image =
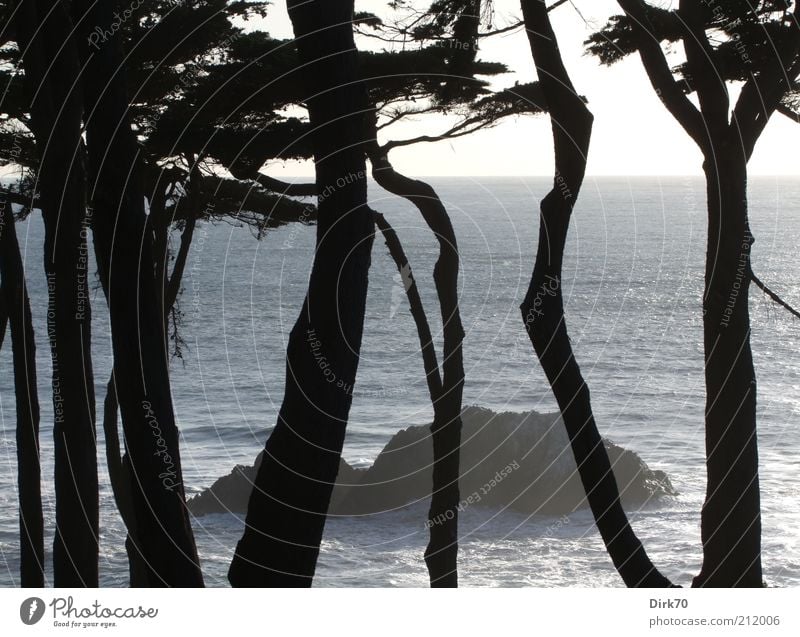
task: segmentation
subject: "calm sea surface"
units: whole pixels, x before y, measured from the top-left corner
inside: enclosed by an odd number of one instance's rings
[[[680,496],[630,514],[654,562],[680,584],[689,585],[701,562],[699,518],[705,483],[704,456],[701,306],[706,220],[703,180],[688,178],[600,178],[587,180],[573,219],[564,276],[569,330],[578,359],[589,383],[598,425],[605,436],[639,453],[651,467],[667,471]],[[251,463],[275,421],[283,393],[285,344],[305,293],[315,229],[293,225],[271,232],[259,243],[245,227],[204,225],[196,233],[181,300],[183,359],[173,361],[173,384],[187,489],[194,494],[239,463]],[[451,213],[462,253],[461,307],[465,328],[466,403],[503,411],[555,412],[556,404],[526,338],[518,309],[531,272],[538,228],[538,202],[550,186],[548,178],[432,179]],[[754,354],[757,368],[765,575],[772,586],[800,586],[800,323],[755,291],[751,293]],[[432,418],[415,331],[397,272],[381,239],[375,243],[362,356],[344,454],[353,465],[367,466],[397,430]],[[470,586],[621,586],[587,511],[556,519],[472,506],[462,516],[461,582]],[[427,538],[424,504],[380,515],[328,521],[316,586],[419,586],[428,583],[422,555]],[[752,266],[760,278],[794,305],[800,305],[800,179],[761,178],[750,181],[751,223],[756,238]],[[18,562],[14,399],[9,340],[0,357],[0,585],[17,584]],[[41,264],[42,227],[38,216],[20,228],[37,328],[46,524],[52,529],[52,405],[48,388],[50,365],[44,326],[46,290]],[[435,332],[441,331],[430,273],[439,248],[413,208],[373,186],[372,206],[386,214],[403,240]],[[243,521],[233,516],[215,515],[195,519],[194,525],[208,585],[221,586]],[[114,509],[106,472],[102,470],[101,584],[126,585],[123,529]],[[93,340],[98,402],[102,400],[110,366],[110,340],[101,290],[95,289],[93,304],[96,316]]]

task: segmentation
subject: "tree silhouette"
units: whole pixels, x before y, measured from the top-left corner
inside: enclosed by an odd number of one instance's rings
[[[44,265],[49,292],[48,329],[53,365],[53,378],[56,509],[56,532],[54,544],[54,577],[56,586],[98,586],[98,492],[93,375],[90,346],[91,316],[89,297],[87,227],[81,124],[81,100],[73,88],[80,72],[75,46],[61,46],[74,40],[65,2],[44,3],[39,0],[21,0],[13,5],[13,19],[27,83],[27,95],[33,96],[29,110],[39,163],[38,179],[45,230]]]
[[[131,509],[125,513],[134,527],[128,537],[133,584],[152,586],[199,586],[203,581],[186,507],[177,431],[171,396],[163,312],[154,269],[153,236],[145,215],[139,149],[129,123],[126,74],[118,38],[112,38],[95,48],[90,46],[90,25],[112,24],[117,6],[112,2],[90,4],[82,1],[72,3],[80,42],[87,43],[81,51],[86,70],[83,79],[90,199],[93,206],[92,226],[99,273],[109,308],[114,356],[114,396],[118,396],[124,431]],[[134,569],[134,560],[142,562]]]
[[[290,0],[287,4],[295,33],[303,79],[307,82],[306,92],[319,196],[316,250],[306,298],[290,337],[287,351],[286,388],[277,423],[266,444],[249,503],[244,535],[238,544],[228,577],[233,586],[311,586],[329,502],[338,470],[357,367],[363,326],[371,248],[374,230],[372,213],[366,205],[367,185],[363,141],[366,94],[358,76],[358,63],[352,28],[353,0],[329,0],[324,8],[306,2]]]
[[[24,270],[10,202],[3,200],[0,204],[0,272],[2,283],[0,290],[0,347],[5,334],[6,322],[10,323],[16,404],[17,427],[16,432],[18,471],[19,512],[21,559],[20,565],[21,583],[22,587],[44,587],[44,530],[41,493],[41,478],[39,452],[39,409],[33,324]]]
[[[389,192],[407,200],[417,208],[439,244],[439,254],[433,273],[443,327],[442,377],[434,352],[424,340],[425,324],[420,306],[415,308],[415,320],[420,334],[424,366],[434,413],[431,429],[433,448],[432,496],[428,516],[429,542],[424,553],[432,587],[456,587],[458,580],[458,531],[461,419],[464,376],[462,345],[464,336],[458,298],[459,253],[457,240],[447,209],[433,187],[425,181],[410,178],[396,171],[388,155],[395,148],[456,138],[493,126],[506,117],[529,111],[527,96],[538,91],[537,85],[518,86],[504,91],[490,92],[486,81],[475,76],[501,74],[506,66],[477,59],[480,2],[457,0],[453,2],[434,2],[427,11],[415,14],[400,27],[390,22],[370,35],[391,41],[399,36],[405,40],[410,31],[419,48],[404,48],[398,52],[384,52],[367,56],[365,76],[376,115],[369,120],[371,140],[366,148],[376,183]],[[404,119],[433,113],[448,114],[459,113],[458,120],[439,134],[378,141],[388,127]],[[440,46],[447,38],[457,46]],[[405,85],[399,89],[395,85],[398,77]],[[435,368],[439,384],[431,378]]]
[[[703,300],[706,397],[707,494],[702,513],[703,568],[694,581],[694,586],[762,586],[761,528],[756,419],[756,382],[751,353],[748,291],[751,278],[750,259],[753,237],[749,227],[747,199],[747,162],[771,115],[783,104],[800,71],[800,5],[774,1],[717,3],[682,0],[676,10],[658,9],[640,0],[618,0],[625,14],[612,18],[603,30],[588,40],[589,50],[608,64],[637,49],[652,86],[665,106],[702,151],[708,203],[708,239]],[[676,68],[670,68],[660,42],[682,42],[686,60]],[[742,82],[737,103],[731,106],[726,80]],[[699,109],[686,95],[695,93]]]
[[[555,168],[553,188],[541,202],[537,255],[530,284],[520,308],[524,325],[559,405],[581,479],[598,528],[609,553],[624,582],[631,587],[661,587],[670,584],[653,565],[631,527],[620,502],[620,495],[608,456],[593,415],[589,390],[574,355],[566,327],[562,287],[562,263],[570,219],[584,178],[591,136],[593,116],[575,89],[563,62],[545,4],[537,0],[521,0],[524,22],[541,88],[542,102],[533,106],[548,110],[551,119],[555,153]]]

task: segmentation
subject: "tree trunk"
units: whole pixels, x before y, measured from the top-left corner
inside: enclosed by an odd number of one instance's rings
[[[0,292],[0,350],[2,350],[2,346],[5,339],[6,329],[8,325],[8,310],[6,305],[4,296],[2,292]]]
[[[57,587],[98,586],[98,487],[95,430],[95,406],[91,350],[91,315],[89,297],[87,226],[81,123],[81,99],[76,90],[79,68],[69,15],[63,2],[47,3],[37,0],[20,0],[16,14],[17,40],[21,50],[29,94],[34,96],[30,109],[31,121],[40,161],[38,173],[45,230],[44,264],[49,294],[48,330],[53,366],[56,517],[56,533],[54,543],[54,582]]]
[[[436,405],[442,394],[442,384],[437,357],[430,328],[416,281],[413,275],[410,265],[398,236],[383,214],[374,211],[375,223],[384,236],[386,244],[398,270],[405,288],[412,316],[415,322],[418,334],[428,389],[432,404]]]
[[[524,19],[539,80],[552,122],[555,152],[555,172],[553,188],[541,202],[540,221],[537,254],[530,285],[520,309],[526,330],[559,405],[580,476],[598,528],[611,558],[626,585],[630,587],[669,586],[669,582],[655,568],[632,529],[621,504],[619,491],[607,453],[593,416],[589,391],[573,353],[565,322],[561,277],[564,251],[571,214],[584,178],[593,117],[575,90],[564,66],[545,5],[538,0],[522,0]]]
[[[307,82],[307,103],[312,130],[319,202],[316,251],[306,299],[288,342],[285,395],[275,427],[266,444],[264,458],[257,475],[248,508],[245,532],[237,547],[228,577],[233,586],[311,586],[332,490],[337,474],[360,353],[374,225],[371,213],[366,204],[367,184],[364,152],[360,144],[364,132],[363,117],[366,95],[358,80],[358,63],[352,28],[353,0],[328,0],[323,6],[298,0],[289,0],[288,6],[295,33],[303,75]]]
[[[715,587],[762,587],[760,551],[761,529],[756,418],[756,382],[751,350],[748,299],[752,236],[749,229],[746,191],[747,183],[746,162],[736,150],[722,148],[704,163],[707,185],[709,223],[704,300],[704,344],[705,352],[707,491],[702,513],[701,530],[704,552],[703,567],[692,585]]]
[[[16,404],[19,511],[21,560],[20,564],[21,586],[26,587],[44,587],[44,550],[40,460],[39,455],[39,409],[35,353],[35,344],[31,312],[23,265],[16,234],[15,223],[9,204],[2,203],[0,230],[0,270],[2,274],[2,303],[7,307],[10,321]]]
[[[434,280],[440,305],[443,325],[443,387],[440,397],[434,401],[434,420],[431,428],[433,444],[433,488],[428,520],[430,540],[424,553],[432,587],[457,587],[459,476],[459,458],[462,426],[461,415],[464,376],[462,346],[464,335],[458,301],[458,281],[459,255],[456,237],[447,211],[433,188],[427,183],[409,178],[395,171],[382,149],[374,142],[368,147],[373,169],[372,174],[378,184],[391,193],[405,198],[416,206],[439,242],[439,256],[434,268]]]
[[[146,566],[147,586],[203,586],[203,580],[185,501],[178,432],[172,402],[160,290],[155,278],[152,239],[145,212],[139,149],[129,123],[124,67],[118,38],[111,38],[96,51],[87,52],[87,67],[84,79],[87,142],[91,180],[89,191],[94,208],[93,231],[99,275],[107,296],[112,333],[115,391],[121,413],[130,474],[135,532],[128,537]],[[88,2],[76,4],[86,26],[112,24],[115,13],[114,2],[98,3],[87,11]]]

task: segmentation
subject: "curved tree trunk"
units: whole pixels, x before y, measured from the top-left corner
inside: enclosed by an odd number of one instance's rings
[[[93,229],[99,275],[108,299],[114,357],[115,394],[121,411],[130,480],[135,533],[129,535],[146,568],[148,586],[203,586],[203,580],[185,501],[178,432],[172,402],[160,288],[155,280],[152,238],[145,213],[139,149],[129,123],[123,60],[117,38],[112,38],[97,50],[87,54],[87,68],[84,80],[87,140],[91,180],[89,191],[94,206]],[[114,2],[97,3],[89,9],[89,3],[80,2],[75,7],[84,29],[114,22]],[[132,573],[139,572],[132,563]]]
[[[374,216],[376,225],[383,235],[388,249],[395,263],[405,288],[411,311],[417,329],[429,393],[432,403],[435,407],[442,394],[442,384],[437,357],[430,328],[416,281],[413,276],[411,267],[398,236],[383,214],[374,211]]]
[[[48,330],[53,366],[56,516],[56,533],[54,543],[54,582],[57,587],[98,586],[98,528],[99,510],[95,426],[95,406],[91,350],[91,317],[89,294],[87,226],[81,123],[82,99],[76,90],[79,67],[69,13],[63,1],[19,0],[16,15],[17,41],[23,53],[23,63],[29,94],[34,96],[30,109],[31,121],[40,161],[39,182],[45,230],[44,264],[49,293]]]
[[[750,275],[750,253],[753,240],[748,223],[746,189],[746,161],[736,149],[720,148],[704,163],[707,185],[709,223],[704,300],[704,346],[705,352],[707,492],[701,519],[701,531],[704,553],[703,567],[692,586],[747,587],[762,587],[761,550],[761,530],[756,415],[756,381],[751,349],[748,298]]]
[[[233,586],[311,586],[331,493],[337,475],[358,364],[363,328],[374,223],[368,206],[365,158],[361,145],[366,94],[358,82],[358,62],[352,29],[353,0],[327,0],[323,7],[300,0],[289,0],[288,5],[309,97],[307,103],[312,130],[319,204],[316,251],[305,302],[288,341],[285,392],[277,423],[266,444],[249,503],[245,530],[228,573]]]
[[[15,223],[9,204],[2,202],[0,206],[0,270],[2,274],[2,290],[0,303],[9,309],[16,403],[19,512],[21,560],[20,564],[21,586],[26,587],[44,587],[44,548],[39,447],[39,426],[40,422],[35,353],[35,343],[30,305],[23,266],[16,234]]]
[[[6,329],[8,325],[8,312],[3,293],[0,293],[0,351],[5,339]]]
[[[457,587],[459,476],[459,459],[461,436],[461,414],[464,377],[462,346],[464,335],[458,302],[458,281],[459,255],[456,237],[447,211],[433,188],[425,182],[408,178],[394,170],[385,152],[374,141],[368,148],[373,177],[382,188],[408,200],[416,206],[439,242],[439,256],[434,269],[434,280],[441,309],[443,328],[443,386],[441,394],[434,404],[434,420],[431,428],[433,443],[433,487],[428,523],[431,538],[424,554],[432,587]]]
[[[525,327],[559,405],[581,479],[598,528],[614,564],[627,586],[670,586],[669,581],[661,575],[652,563],[630,525],[621,504],[619,491],[607,453],[593,416],[589,391],[573,353],[566,327],[561,281],[563,257],[571,214],[584,178],[593,118],[582,99],[577,95],[563,63],[545,5],[538,0],[523,0],[521,4],[527,32],[542,91],[551,117],[555,151],[555,174],[553,188],[541,203],[540,224],[537,254],[530,285],[520,309]]]

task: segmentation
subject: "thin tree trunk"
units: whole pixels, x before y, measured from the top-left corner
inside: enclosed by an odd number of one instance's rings
[[[89,297],[87,226],[83,156],[81,136],[81,98],[76,90],[79,67],[69,13],[63,1],[20,0],[16,14],[17,41],[21,50],[29,94],[34,96],[30,109],[32,125],[40,161],[38,174],[45,231],[44,264],[49,293],[48,330],[53,366],[52,378],[54,409],[56,528],[54,544],[54,582],[57,587],[98,586],[98,526],[99,512],[95,424],[95,406],[91,350],[91,315]]]
[[[2,293],[0,293],[0,350],[2,350],[2,346],[4,342],[7,327],[8,323],[8,311],[6,305],[5,300]]]
[[[130,536],[126,540],[126,550],[128,554],[131,587],[146,587],[148,583],[148,570],[142,554],[133,539],[136,535],[136,521],[133,512],[129,458],[121,456],[118,431],[118,401],[113,371],[107,385],[103,423],[106,445],[106,457],[112,489],[117,507]],[[196,223],[196,215],[190,213],[181,237],[181,243],[172,274],[169,278],[167,289],[163,292],[165,312],[164,321],[167,322],[169,313],[174,306],[180,287]],[[163,271],[156,267],[155,272]]]
[[[561,277],[564,251],[571,214],[584,178],[593,117],[575,90],[563,64],[545,4],[537,0],[522,0],[523,15],[539,80],[552,122],[555,152],[555,174],[553,188],[541,202],[540,224],[537,254],[530,285],[520,309],[525,327],[559,405],[581,479],[598,528],[611,558],[626,585],[630,587],[658,587],[670,585],[651,562],[629,523],[621,504],[619,491],[607,453],[593,416],[589,391],[573,353],[565,323]]]
[[[174,415],[164,334],[163,314],[160,310],[161,289],[155,278],[152,236],[147,227],[139,150],[129,122],[124,67],[118,38],[112,38],[97,51],[87,52],[87,68],[84,80],[87,140],[91,180],[89,191],[94,206],[93,231],[100,278],[107,295],[114,353],[115,394],[119,402],[129,466],[135,531],[128,538],[146,565],[148,586],[203,586],[203,580],[186,504],[179,447],[179,434]],[[78,2],[74,7],[82,17],[82,28],[113,23],[115,12],[114,2],[97,3],[90,8],[87,2]],[[132,563],[132,573],[138,572]]]
[[[433,443],[433,486],[429,517],[430,541],[424,553],[432,587],[457,587],[459,475],[459,454],[461,438],[461,414],[464,377],[462,346],[464,335],[458,302],[458,281],[459,255],[456,237],[447,211],[433,188],[425,182],[408,178],[394,170],[385,152],[374,141],[368,148],[373,177],[380,186],[391,193],[405,198],[416,206],[439,242],[439,256],[434,268],[434,280],[440,305],[443,325],[443,390],[434,405],[434,420],[431,428]]]
[[[432,404],[435,406],[442,394],[442,384],[437,357],[430,328],[416,281],[413,275],[410,265],[398,236],[383,214],[374,211],[375,223],[384,236],[386,244],[400,274],[409,302],[411,313],[416,325],[419,339],[428,389]]]
[[[23,266],[16,234],[15,222],[9,206],[5,202],[2,206],[2,223],[0,227],[0,270],[2,274],[2,303],[9,309],[16,402],[19,511],[21,560],[20,564],[21,586],[26,587],[44,587],[44,548],[39,447],[39,428],[40,422],[35,353],[35,343],[30,305]]]
[[[196,226],[198,210],[193,206],[189,211],[181,236],[180,245],[176,255],[171,274],[166,285],[165,296],[165,306],[166,318],[174,307],[180,292],[186,264]]]
[[[108,472],[115,503],[128,533],[125,544],[129,562],[129,579],[131,587],[146,587],[149,583],[149,571],[137,543],[133,538],[138,537],[132,490],[132,475],[127,454],[121,455],[118,424],[118,414],[119,406],[113,370],[106,387],[106,396],[104,402],[103,425]]]
[[[363,115],[367,95],[358,80],[358,62],[352,29],[353,0],[328,0],[323,7],[300,0],[289,0],[287,4],[294,29],[308,96],[307,103],[312,130],[319,204],[316,251],[305,302],[289,339],[287,351],[286,388],[277,423],[268,440],[249,503],[244,535],[238,544],[228,577],[233,586],[311,586],[331,493],[337,475],[358,364],[363,327],[374,224],[367,202],[367,182],[364,152],[359,143],[364,133]]]
[[[756,415],[756,381],[751,349],[748,301],[751,245],[753,240],[748,223],[746,191],[747,182],[746,161],[735,149],[718,148],[713,158],[705,161],[709,220],[704,301],[704,340],[705,356],[707,491],[701,519],[701,533],[704,551],[703,567],[692,585],[714,587],[762,587],[761,550],[761,530]]]

